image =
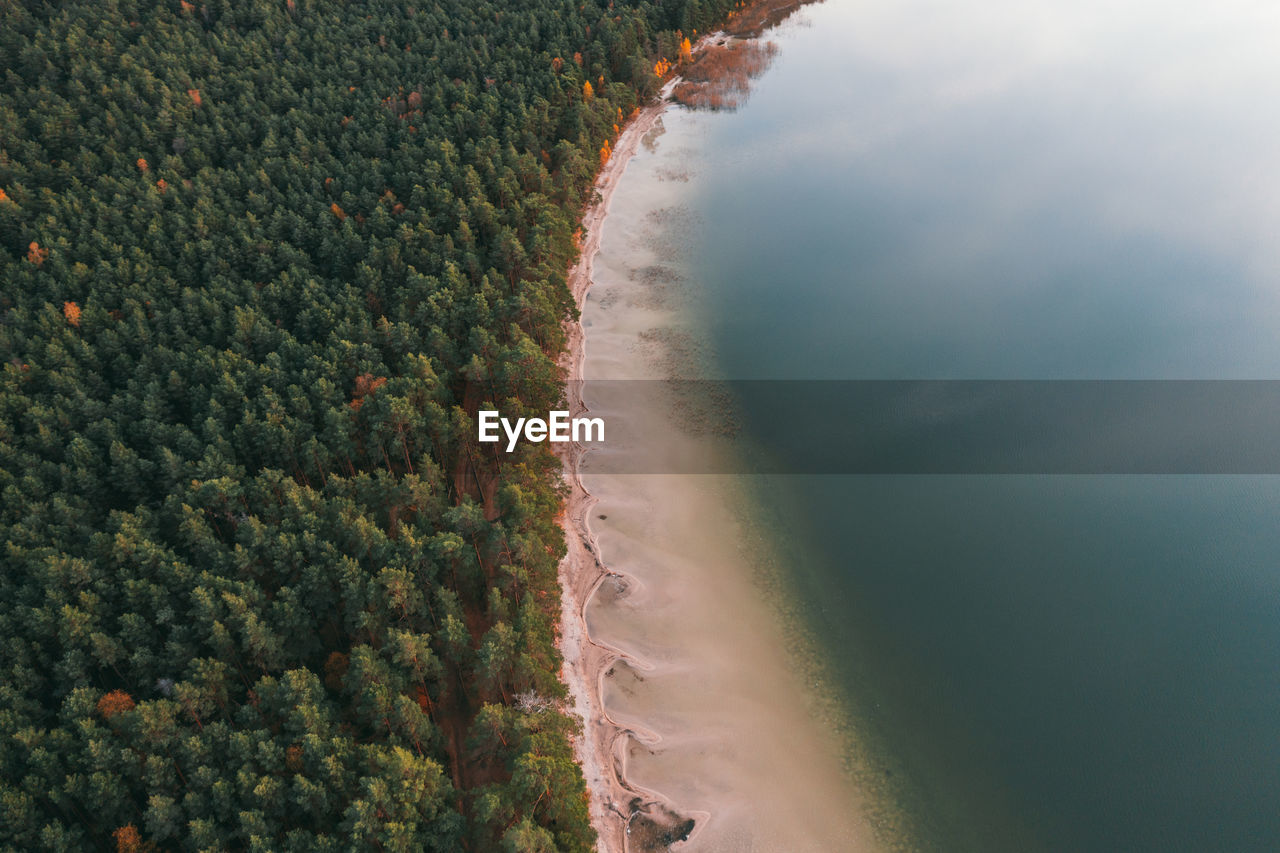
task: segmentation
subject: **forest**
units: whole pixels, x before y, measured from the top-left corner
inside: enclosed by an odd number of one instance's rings
[[[562,473],[545,445],[524,445],[510,457],[474,440],[477,409],[544,413],[562,401],[563,322],[575,313],[564,281],[595,174],[625,118],[679,66],[686,39],[724,19],[730,0],[163,0],[0,0],[0,539],[0,848],[11,850],[270,850],[587,851],[595,844],[555,647]]]

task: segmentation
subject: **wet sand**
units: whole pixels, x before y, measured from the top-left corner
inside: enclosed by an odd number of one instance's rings
[[[566,523],[570,550],[560,570],[564,596],[562,647],[574,710],[584,720],[584,734],[576,745],[592,797],[592,813],[605,853],[668,848],[697,851],[840,851],[876,849],[870,809],[843,765],[844,748],[797,658],[778,605],[757,581],[761,536],[745,529],[744,490],[729,477],[592,473],[591,454],[576,446],[565,458],[571,490]],[[661,206],[662,189],[651,174],[622,180],[626,165],[647,136],[651,145],[660,133],[661,106],[645,109],[626,127],[600,180],[601,201],[587,215],[582,259],[569,280],[582,311],[566,364],[570,378],[570,408],[605,417],[606,424],[643,438],[646,453],[682,457],[723,451],[709,439],[682,429],[676,401],[656,397],[645,405],[608,399],[609,393],[640,393],[615,383],[593,386],[591,379],[666,378],[689,364],[690,337],[679,295],[657,293],[649,271],[670,261],[653,234],[653,211]],[[614,200],[612,191],[622,182],[625,194]]]

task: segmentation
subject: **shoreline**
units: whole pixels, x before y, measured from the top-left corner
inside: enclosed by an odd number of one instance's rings
[[[839,735],[822,721],[821,702],[795,668],[781,616],[747,571],[754,557],[742,554],[742,518],[721,486],[640,476],[622,483],[587,474],[594,492],[584,482],[586,447],[565,443],[560,453],[568,492],[563,520],[568,548],[558,570],[562,593],[559,644],[569,697],[566,710],[582,722],[572,744],[587,786],[589,812],[601,853],[633,853],[688,848],[719,852],[753,847],[813,851],[879,848],[863,790],[840,771]],[[632,116],[616,140],[613,154],[593,184],[597,194],[582,216],[584,240],[567,280],[580,317],[566,327],[568,343],[562,362],[571,417],[585,416],[586,324],[593,328],[593,372],[646,372],[631,349],[648,331],[670,323],[648,303],[600,315],[620,294],[612,248],[599,265],[603,229],[615,192],[633,157],[659,122],[684,74],[666,81],[657,99]],[[658,408],[642,433],[661,437],[663,453],[707,452],[666,428]],[[693,48],[695,57],[738,38],[721,31],[703,36]],[[587,296],[593,285],[605,288],[603,301],[587,312]],[[596,399],[596,414],[609,414],[611,401]],[[635,213],[625,204],[618,213],[629,223]],[[596,508],[609,521],[591,525]]]
[[[590,528],[589,514],[598,500],[586,490],[578,468],[587,449],[577,442],[564,445],[562,458],[569,494],[566,500],[564,525],[568,549],[558,571],[562,597],[559,645],[563,660],[562,678],[568,688],[574,714],[584,723],[582,735],[574,738],[574,750],[585,779],[590,800],[589,809],[598,836],[597,849],[602,853],[625,853],[630,824],[644,807],[668,809],[663,797],[626,781],[622,739],[635,732],[613,720],[604,708],[604,680],[612,664],[628,655],[590,637],[585,610],[603,580],[616,575],[603,562],[597,537]],[[585,236],[578,259],[566,278],[575,304],[581,313],[593,281],[593,267],[613,193],[643,138],[665,113],[670,95],[682,77],[676,76],[665,83],[654,102],[645,106],[627,122],[616,141],[613,153],[593,184],[598,195],[587,208],[581,223]],[[568,324],[568,341],[562,363],[566,369],[567,401],[572,418],[589,412],[582,398],[586,336],[580,319]],[[717,33],[702,37],[694,48],[696,55]]]

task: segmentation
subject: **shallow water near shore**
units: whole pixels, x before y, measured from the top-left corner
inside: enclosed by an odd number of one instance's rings
[[[608,717],[628,731],[620,753],[627,784],[695,821],[692,835],[679,849],[702,851],[795,851],[870,850],[892,833],[896,817],[864,795],[847,771],[838,711],[802,663],[806,648],[762,577],[768,548],[739,478],[692,475],[608,473],[599,453],[588,453],[580,468],[582,483],[596,500],[590,520],[604,563],[618,575],[604,580],[585,610],[592,639],[624,655],[603,676],[603,699]],[[582,395],[592,414],[635,437],[645,457],[671,460],[671,468],[725,450],[718,436],[696,428],[688,405],[660,383],[618,383],[604,380],[692,376],[708,364],[699,327],[689,325],[696,292],[687,263],[697,229],[681,199],[689,176],[678,168],[687,151],[664,157],[664,126],[651,130],[613,196],[582,317],[586,339]],[[628,838],[628,850],[660,849],[676,838]],[[640,405],[633,395],[651,393]]]
[[[952,10],[917,2],[826,0],[775,32],[776,61],[737,113],[671,113],[635,184],[680,187],[650,207],[678,238],[663,251],[687,260],[688,301],[683,334],[720,376],[736,379],[1280,379],[1280,261],[1273,238],[1280,223],[1280,114],[1262,107],[1280,95],[1280,15],[1250,3],[982,3]],[[1280,848],[1280,531],[1280,478],[1272,476],[788,476],[744,480],[785,583],[844,697],[864,784],[887,789],[910,816],[921,846],[949,850],[1268,850]]]

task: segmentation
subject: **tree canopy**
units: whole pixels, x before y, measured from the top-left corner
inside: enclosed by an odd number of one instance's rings
[[[727,0],[372,0],[69,0],[61,3],[0,0],[0,529],[0,847],[22,849],[585,851],[593,845],[582,775],[573,762],[557,649],[560,471],[543,445],[505,459],[475,442],[474,413],[485,402],[517,415],[554,409],[563,393],[556,360],[573,307],[563,280],[595,170],[623,118],[659,85],[653,69],[679,62],[687,33],[713,25],[733,5]]]

